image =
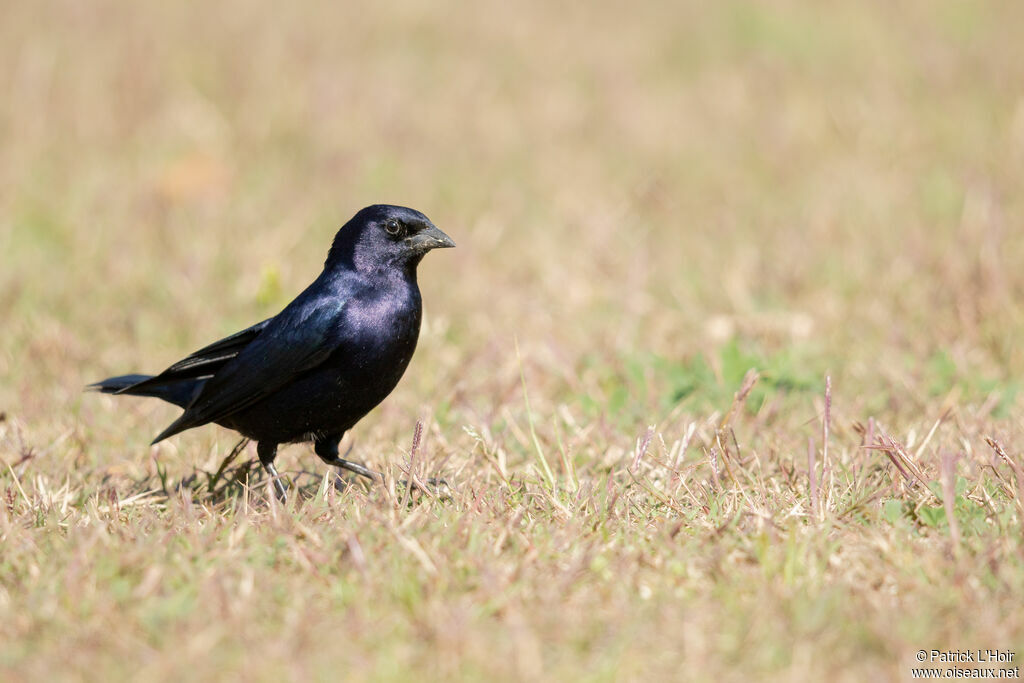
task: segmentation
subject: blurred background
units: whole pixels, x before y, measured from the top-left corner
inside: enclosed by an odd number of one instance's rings
[[[826,370],[841,380],[858,411],[914,410],[925,392],[941,393],[956,385],[983,402],[995,387],[1012,387],[1024,366],[1016,336],[1021,330],[1021,173],[1024,168],[1024,48],[1016,36],[1024,12],[1017,3],[916,2],[810,3],[590,3],[579,9],[542,4],[402,2],[359,8],[329,2],[291,7],[245,2],[144,5],[114,2],[7,3],[0,32],[0,317],[0,406],[44,440],[101,427],[110,406],[79,395],[82,384],[115,372],[160,369],[190,350],[277,311],[316,275],[334,232],[357,208],[380,201],[420,208],[458,241],[458,250],[432,255],[421,269],[428,318],[414,370],[391,404],[404,415],[445,404],[471,422],[518,390],[517,337],[540,402],[580,404],[597,415],[611,405],[635,427],[662,419],[684,398],[711,382],[723,388],[704,408],[723,409],[747,365],[776,366],[781,383],[818,388]],[[170,409],[143,404],[140,425],[150,432]],[[731,353],[740,376],[728,378]]]
[[[745,451],[770,457],[776,484],[806,464],[808,434],[819,435],[825,374],[832,376],[834,440],[852,461],[888,464],[862,448],[857,429],[872,416],[911,443],[953,404],[963,409],[937,436],[950,451],[981,449],[984,434],[1020,439],[1018,387],[1024,372],[1024,238],[1024,3],[957,0],[583,3],[416,0],[401,3],[141,2],[2,2],[0,58],[0,456],[39,492],[64,484],[79,505],[108,493],[115,501],[154,485],[156,461],[146,445],[178,412],[158,402],[83,395],[82,386],[108,375],[160,369],[207,343],[274,314],[317,275],[335,231],[360,207],[382,201],[423,210],[459,247],[430,255],[419,269],[426,316],[417,356],[396,392],[356,428],[356,457],[380,468],[407,448],[415,419],[427,420],[430,457],[466,482],[493,476],[476,447],[486,441],[520,475],[534,456],[528,418],[544,448],[568,453],[589,480],[620,471],[650,424],[671,443],[727,411],[748,368],[763,373],[736,428]],[[705,591],[697,581],[702,553],[687,545],[674,560],[676,526],[665,546],[672,572],[624,565],[653,584],[665,622],[644,619],[633,584],[603,583],[591,594],[618,596],[596,607],[613,634],[623,614],[638,614],[631,627],[671,648],[679,593],[692,597],[687,645],[718,663],[744,661],[775,672],[799,642],[817,663],[844,647],[831,666],[859,675],[866,652],[889,661],[903,648],[939,647],[936,628],[952,639],[962,632],[935,594],[945,581],[894,563],[879,571],[873,527],[864,527],[858,568],[848,585],[882,587],[853,604],[844,589],[823,613],[814,591],[794,633],[785,584],[770,622],[760,608],[781,583],[754,581],[761,565],[736,562],[734,581]],[[159,461],[173,481],[214,467],[236,439],[224,430],[204,427],[159,446]],[[109,623],[135,634],[154,611],[144,605],[125,623],[121,611],[92,621],[82,652],[132,646]],[[1009,632],[1011,601],[981,590],[976,604],[1005,611],[992,619],[972,610],[990,648]],[[233,641],[234,628],[269,627],[246,642],[261,650],[288,629],[241,612],[236,624],[192,653]],[[530,622],[557,635],[575,618],[583,652],[616,654],[588,637],[587,615],[570,611]],[[526,572],[523,605],[542,604],[563,554],[559,545],[536,575]],[[64,594],[37,584],[24,598],[14,649],[36,637],[35,597]],[[465,617],[467,641],[485,663],[493,642],[488,618]],[[737,557],[698,508],[693,542]],[[836,580],[829,545],[807,571],[812,587]],[[320,467],[306,445],[283,450],[282,470]],[[893,613],[907,615],[899,645],[888,640]],[[262,569],[265,582],[306,580],[305,564],[289,578]],[[79,628],[72,608],[50,644]],[[293,662],[317,650],[296,635]],[[833,648],[810,649],[830,623]],[[184,568],[181,586],[194,586],[200,563]],[[116,567],[96,604],[122,584]],[[688,457],[703,461],[704,438],[699,431]],[[434,609],[460,590],[442,582]],[[394,617],[406,603],[400,594],[381,608]],[[731,592],[742,597],[730,613],[716,607]],[[383,555],[394,545],[388,533],[370,544]],[[746,632],[764,635],[762,650],[747,647]],[[555,511],[552,537],[571,536]],[[184,642],[198,621],[173,625]],[[254,599],[252,610],[292,614]],[[458,593],[469,615],[481,601]],[[624,523],[627,550],[640,531]],[[915,603],[895,598],[923,587]]]

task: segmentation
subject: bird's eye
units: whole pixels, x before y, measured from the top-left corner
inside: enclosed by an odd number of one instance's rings
[[[393,236],[397,236],[401,234],[403,230],[403,228],[400,222],[394,219],[389,219],[385,224],[385,229],[388,234]]]

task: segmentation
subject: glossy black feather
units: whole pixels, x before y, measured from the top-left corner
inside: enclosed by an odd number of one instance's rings
[[[88,390],[111,394],[128,393],[132,395],[156,397],[183,408],[193,400],[205,382],[188,379],[181,381],[168,381],[150,384],[151,376],[138,374],[112,377],[88,386]]]
[[[123,393],[143,395],[140,391],[164,384],[180,382],[182,380],[211,377],[228,361],[237,356],[268,325],[270,318],[248,328],[209,345],[178,361],[156,376],[146,378],[136,384],[125,387],[115,393]]]

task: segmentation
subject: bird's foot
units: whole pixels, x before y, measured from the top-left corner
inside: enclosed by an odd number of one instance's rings
[[[324,462],[329,465],[352,472],[358,475],[374,481],[383,481],[383,477],[380,473],[370,469],[361,464],[339,458],[328,459],[324,458]]]
[[[350,445],[343,456],[338,454],[337,441],[332,440],[315,443],[315,452],[325,464],[347,470],[363,477],[376,481],[383,481],[383,476],[379,473],[360,464],[346,459],[353,449],[354,444]]]
[[[439,498],[450,499],[453,489],[444,478],[429,478],[425,480],[414,479],[411,481],[403,479],[396,482],[398,490],[421,491]],[[362,465],[348,461],[341,461],[345,464],[337,463],[328,463],[334,466],[356,473],[376,483],[386,483],[384,476],[380,473],[369,469]],[[344,479],[339,476],[336,486],[340,483],[343,487],[347,485]]]
[[[287,497],[286,488],[280,480],[276,479],[273,481],[275,492],[275,496],[279,502],[283,504],[287,502]]]
[[[326,448],[317,448],[316,453],[325,464],[349,471],[377,483],[385,483],[384,475],[359,463],[350,461]],[[398,486],[410,491],[417,490],[422,490],[431,495],[444,498],[450,498],[452,489],[444,479],[429,478],[424,482],[414,477],[412,482],[404,480],[397,482]],[[346,457],[352,450],[351,444],[345,453]]]
[[[280,478],[275,477],[273,481],[273,485],[275,490],[275,495],[282,504],[287,502],[287,495],[286,488]]]
[[[276,498],[282,504],[287,502],[287,495],[286,488],[281,477],[277,472],[275,466],[271,465],[266,468],[271,478],[271,482],[273,486]]]

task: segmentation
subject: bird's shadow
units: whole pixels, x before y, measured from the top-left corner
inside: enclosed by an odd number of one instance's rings
[[[194,502],[212,506],[217,506],[244,498],[251,503],[266,502],[273,496],[266,471],[256,458],[238,459],[249,443],[249,439],[242,439],[221,462],[215,472],[195,468],[192,473],[174,482],[164,467],[156,461],[156,474],[132,480],[126,496],[116,494],[116,489],[124,490],[124,486],[114,487],[108,477],[104,477],[103,484],[110,492],[111,502],[117,504],[168,501],[172,498],[186,497]],[[340,493],[353,489],[364,491],[383,485],[382,482],[370,482],[358,476],[344,476],[331,469],[328,473],[306,470],[283,473],[289,501],[294,499],[299,502],[311,500],[324,493],[328,485]],[[444,499],[450,498],[451,489],[445,480],[427,479],[434,494]],[[418,494],[402,498],[415,505],[422,492],[415,483],[410,492]],[[392,494],[401,496],[407,483],[397,481],[397,491],[392,486]],[[330,477],[329,485],[324,477]]]
[[[245,498],[252,502],[267,500],[272,496],[267,473],[256,458],[239,459],[250,441],[242,439],[213,472],[197,468],[176,482],[169,474],[168,470],[156,461],[156,474],[137,479],[133,478],[125,491],[124,482],[116,486],[109,475],[103,478],[102,487],[110,492],[111,502],[123,504],[146,501],[150,503],[185,497],[197,503],[214,506]],[[325,473],[306,470],[283,473],[289,499],[294,497],[299,501],[311,500],[321,493],[325,485]],[[344,492],[355,486],[366,490],[366,484],[331,472],[331,485],[336,492]],[[117,495],[119,489],[123,494]]]

